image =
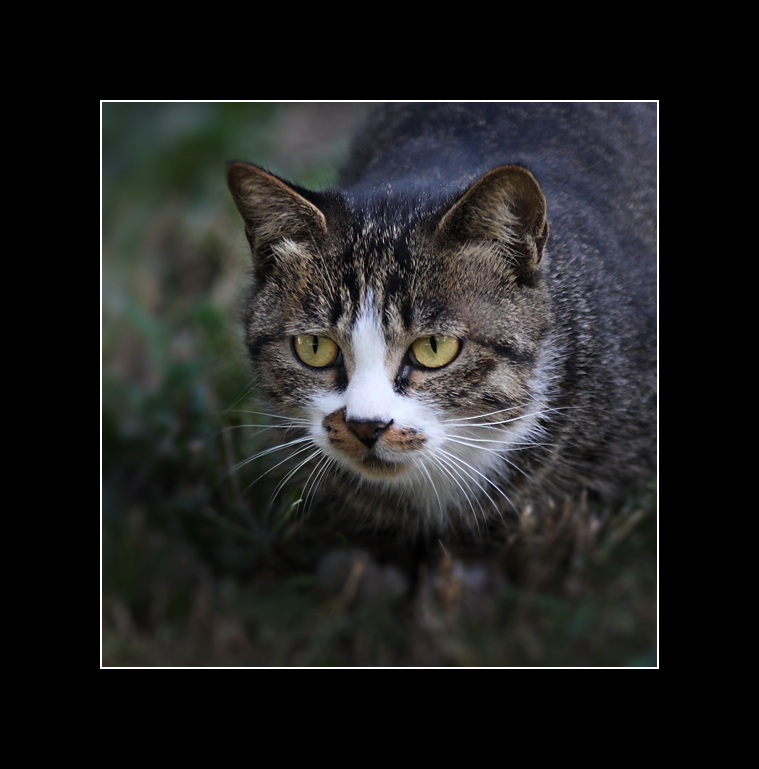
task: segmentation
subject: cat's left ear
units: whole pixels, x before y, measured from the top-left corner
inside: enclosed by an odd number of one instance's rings
[[[246,234],[250,243],[255,265],[259,273],[266,273],[274,264],[287,258],[292,244],[318,242],[328,229],[325,217],[320,209],[304,197],[301,190],[256,166],[240,162],[229,163],[227,171],[227,181],[235,203],[245,223]]]
[[[520,280],[528,282],[535,276],[548,235],[549,228],[546,216],[546,201],[539,184],[531,172],[520,166],[509,165],[495,168],[476,181],[444,215],[437,228],[438,236],[450,243],[485,242],[496,246],[496,251],[503,256],[510,271]]]

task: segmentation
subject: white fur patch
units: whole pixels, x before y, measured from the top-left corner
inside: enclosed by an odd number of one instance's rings
[[[365,307],[357,319],[352,330],[351,344],[354,367],[345,396],[346,419],[387,422],[393,419],[398,397],[394,390],[386,368],[387,348],[379,317],[370,292]]]

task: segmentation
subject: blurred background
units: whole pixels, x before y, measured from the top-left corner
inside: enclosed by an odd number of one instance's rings
[[[412,608],[402,596],[403,576],[373,563],[343,539],[328,543],[288,533],[287,520],[299,492],[285,488],[269,503],[279,477],[273,472],[253,484],[269,466],[264,458],[230,471],[261,448],[251,404],[255,402],[238,319],[249,281],[249,253],[241,222],[225,184],[225,166],[230,159],[251,161],[306,187],[323,188],[333,183],[352,134],[372,105],[365,103],[157,103],[103,102],[102,107],[102,311],[101,664],[105,666],[656,665],[655,493],[649,488],[618,512],[558,517],[554,535],[527,533],[496,570],[448,563],[446,575]]]

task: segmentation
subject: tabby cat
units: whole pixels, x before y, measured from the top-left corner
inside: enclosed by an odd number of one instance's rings
[[[335,527],[390,529],[429,537],[495,531],[523,512],[536,511],[586,488],[610,503],[654,467],[656,448],[656,105],[652,103],[408,103],[377,108],[357,136],[336,188],[317,192],[298,187],[254,165],[234,161],[228,168],[228,183],[251,246],[255,279],[244,317],[247,344],[260,390],[293,433],[284,444],[312,508],[331,514]]]

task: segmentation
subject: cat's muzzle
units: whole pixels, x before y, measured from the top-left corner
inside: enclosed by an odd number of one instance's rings
[[[324,418],[323,424],[329,444],[345,458],[349,465],[365,476],[379,478],[397,475],[403,472],[411,461],[410,453],[418,450],[424,445],[426,438],[422,432],[413,428],[400,427],[392,420],[387,422],[379,421],[346,420],[346,412],[344,408],[333,412]]]

